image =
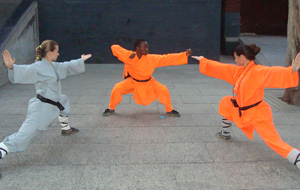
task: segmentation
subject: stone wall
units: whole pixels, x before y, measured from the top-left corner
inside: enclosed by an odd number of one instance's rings
[[[133,49],[133,43],[138,38],[142,38],[148,41],[150,48],[150,53],[157,53],[159,54],[184,51],[188,48],[192,48],[195,55],[201,55],[218,60],[220,53],[220,37],[221,15],[221,0],[167,0],[163,1],[157,0],[148,1],[142,0],[138,1],[130,0],[104,0],[100,1],[90,0],[38,0],[39,4],[40,32],[40,40],[52,39],[57,41],[60,45],[60,54],[59,61],[63,61],[77,58],[83,53],[92,53],[93,57],[88,61],[92,63],[111,63],[120,62],[112,55],[110,47],[113,44],[119,44],[128,49]]]

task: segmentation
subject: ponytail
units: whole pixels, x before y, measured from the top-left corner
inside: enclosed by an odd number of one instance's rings
[[[46,57],[47,53],[50,51],[54,51],[56,47],[55,46],[59,44],[55,41],[51,40],[46,40],[44,41],[43,41],[41,45],[39,45],[36,49],[36,58],[35,62],[42,60],[42,58]]]

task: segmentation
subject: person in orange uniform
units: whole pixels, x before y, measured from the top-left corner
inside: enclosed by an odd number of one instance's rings
[[[117,57],[121,61],[125,64],[124,67],[123,77],[125,80],[120,82],[115,85],[111,93],[109,108],[104,111],[102,115],[107,116],[111,115],[115,113],[115,107],[121,102],[123,94],[134,93],[133,98],[135,99],[135,103],[143,105],[148,105],[154,101],[158,98],[159,102],[163,104],[168,115],[176,117],[180,117],[180,114],[172,107],[170,94],[166,86],[159,83],[155,79],[152,74],[157,67],[169,66],[173,66],[178,65],[187,64],[188,58],[192,53],[191,49],[186,50],[185,52],[179,53],[161,55],[153,54],[148,54],[148,42],[142,39],[137,39],[134,44],[136,52],[127,50],[118,45],[112,45],[111,47],[113,55]]]
[[[298,54],[292,63],[292,66],[288,67],[275,66],[271,67],[260,65],[256,65],[254,62],[255,57],[260,50],[260,48],[254,44],[250,45],[240,44],[234,51],[235,61],[238,65],[226,64],[207,59],[202,56],[193,56],[191,57],[199,61],[199,69],[201,73],[216,78],[224,80],[234,86],[233,90],[234,94],[233,96],[226,96],[222,98],[219,107],[219,114],[223,116],[222,121],[223,130],[216,135],[225,140],[231,140],[230,132],[228,130],[233,120],[237,127],[241,129],[247,137],[252,141],[254,129],[269,147],[274,151],[295,165],[300,169],[300,151],[284,142],[279,135],[272,120],[272,114],[271,107],[263,100],[264,92],[264,88],[285,88],[296,87],[299,81],[298,72],[300,65],[300,54]]]

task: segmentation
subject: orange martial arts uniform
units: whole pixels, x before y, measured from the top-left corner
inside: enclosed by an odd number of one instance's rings
[[[171,103],[171,99],[170,94],[166,86],[161,84],[155,80],[152,74],[157,67],[187,64],[188,60],[188,57],[185,52],[172,54],[161,55],[151,54],[144,55],[139,59],[136,54],[133,59],[129,58],[134,51],[127,50],[118,45],[112,45],[111,48],[114,56],[124,63],[124,71],[123,76],[125,80],[120,82],[115,85],[112,91],[109,106],[110,110],[114,110],[116,105],[120,103],[122,99],[122,94],[134,93],[133,98],[135,99],[135,103],[143,105],[148,105],[154,101],[158,98],[159,102],[163,104],[166,108],[166,112],[169,112],[173,110]]]
[[[229,64],[225,64],[203,58],[200,61],[199,69],[201,73],[216,78],[224,80],[234,86],[233,93],[234,91],[235,96],[226,96],[222,98],[219,107],[219,114],[226,118],[227,120],[232,121],[238,126],[251,141],[253,138],[253,131],[255,130],[269,147],[283,157],[287,158],[288,155],[294,148],[289,145],[282,140],[274,126],[272,119],[272,114],[271,107],[263,100],[264,94],[264,88],[288,88],[297,86],[299,81],[298,72],[292,73],[292,69],[291,66],[286,68],[278,66],[269,67],[261,65],[256,65],[252,60],[246,67]],[[250,106],[250,105],[259,104],[244,111],[242,107]],[[232,98],[236,100],[236,102],[239,107],[235,107],[231,100]]]

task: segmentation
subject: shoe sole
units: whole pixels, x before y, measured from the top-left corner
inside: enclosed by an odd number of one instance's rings
[[[180,117],[180,114],[173,114],[167,113],[167,116],[176,117]]]
[[[115,114],[115,112],[104,112],[103,111],[102,116],[105,117]]]
[[[105,117],[115,114],[113,113],[102,113],[102,116]]]
[[[60,134],[63,136],[69,136],[73,134],[80,132],[78,131],[72,131],[72,132],[64,134]]]
[[[216,135],[217,138],[221,139],[226,142],[232,142],[231,138],[229,139],[227,139],[223,136],[218,133]]]

